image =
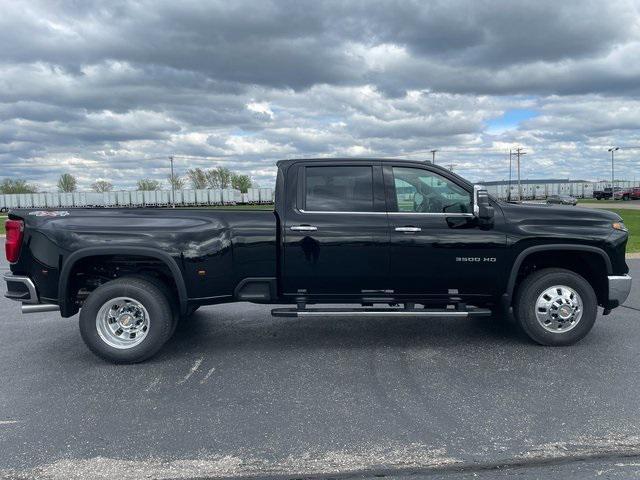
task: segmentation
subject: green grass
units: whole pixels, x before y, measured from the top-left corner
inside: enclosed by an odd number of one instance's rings
[[[7,216],[5,215],[0,215],[0,235],[4,235],[5,233],[5,222],[7,218]]]
[[[619,204],[620,200],[615,201],[613,200],[599,200],[592,198],[588,198],[584,199],[578,199],[578,203],[581,204],[585,203],[587,204],[591,203],[602,204]]]
[[[618,209],[607,209],[619,215],[623,218],[625,224],[629,230],[629,239],[627,245],[627,253],[635,253],[640,252],[640,210]]]

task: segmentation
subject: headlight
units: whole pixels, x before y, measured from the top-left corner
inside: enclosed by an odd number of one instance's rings
[[[629,231],[622,221],[620,222],[614,222],[612,225],[613,228],[620,231],[627,232]]]

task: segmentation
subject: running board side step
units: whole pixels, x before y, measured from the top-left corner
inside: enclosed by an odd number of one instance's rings
[[[308,308],[301,309],[295,308],[280,308],[272,309],[271,314],[276,317],[330,317],[341,316],[346,317],[350,316],[371,317],[427,317],[436,318],[440,317],[457,318],[464,318],[482,316],[490,316],[492,310],[473,307],[468,307],[464,310],[448,309],[415,309],[393,308],[357,308],[353,309],[345,308],[307,309]]]

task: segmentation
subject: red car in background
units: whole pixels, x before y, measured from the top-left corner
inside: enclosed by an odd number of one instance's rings
[[[640,199],[640,187],[633,187],[629,188],[623,188],[614,192],[614,199],[619,200],[617,199],[626,200],[633,200]]]

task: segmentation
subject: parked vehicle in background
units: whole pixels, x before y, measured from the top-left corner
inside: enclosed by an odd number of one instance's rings
[[[597,190],[593,192],[593,198],[598,199],[596,200],[611,199],[612,197],[612,192],[617,192],[623,189],[620,187],[615,187],[615,189],[610,188],[612,187],[607,187],[602,190]]]
[[[7,224],[6,254],[11,268],[5,276],[8,298],[22,302],[23,312],[59,311],[64,318],[79,313],[80,335],[96,355],[114,362],[127,363],[143,361],[156,353],[173,333],[177,323],[203,305],[243,301],[296,307],[273,308],[271,314],[283,317],[381,316],[466,318],[499,312],[515,319],[529,337],[542,345],[571,345],[591,331],[600,305],[606,315],[625,301],[632,286],[624,255],[629,234],[620,216],[605,210],[575,209],[569,214],[564,207],[505,203],[489,196],[486,190],[439,166],[413,161],[369,159],[309,159],[278,161],[275,210],[149,209],[95,209],[11,210]],[[350,308],[327,306],[351,304]]]
[[[571,196],[567,195],[552,195],[547,198],[547,204],[571,205],[575,206],[577,203],[577,199]]]
[[[640,199],[640,187],[632,187],[630,188],[620,188],[620,190],[616,190],[614,194],[614,199],[617,200],[624,200],[624,201]]]

